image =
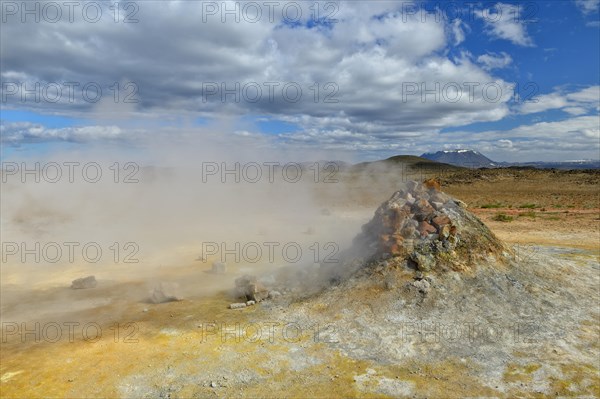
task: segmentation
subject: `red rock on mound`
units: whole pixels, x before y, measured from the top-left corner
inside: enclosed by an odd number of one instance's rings
[[[486,257],[499,255],[507,249],[477,217],[468,211],[465,203],[442,192],[440,185],[436,180],[431,179],[421,183],[414,181],[408,182],[405,189],[396,192],[377,209],[372,220],[363,226],[362,231],[354,240],[355,249],[360,249],[365,257],[371,260],[380,260],[394,258],[407,261],[407,265],[422,271],[435,271],[452,270],[463,271],[477,266],[478,261],[484,261]]]

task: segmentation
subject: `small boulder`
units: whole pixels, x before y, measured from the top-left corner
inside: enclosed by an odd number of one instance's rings
[[[150,301],[156,304],[174,301],[179,301],[183,299],[179,292],[179,286],[177,283],[169,282],[162,282],[155,286],[151,294]]]
[[[231,309],[241,309],[247,307],[247,304],[245,303],[233,303],[229,305],[230,310]]]
[[[443,204],[442,202],[430,201],[431,204],[435,209],[439,211],[443,209]]]
[[[451,222],[450,218],[446,215],[440,215],[438,216],[437,216],[432,219],[432,223],[436,228],[440,228],[442,226],[451,224]]]
[[[430,200],[431,201],[446,203],[450,198],[449,196],[441,192],[436,192],[431,195]]]
[[[439,236],[443,239],[447,239],[450,235],[450,226],[448,225],[444,225],[439,228]]]
[[[437,232],[437,229],[433,226],[425,221],[421,221],[418,228],[419,232],[422,237],[426,237],[428,234],[432,234]]]
[[[393,230],[396,231],[400,229],[410,214],[409,210],[403,207],[399,208],[395,208],[392,212],[391,223],[390,223]]]
[[[411,260],[416,263],[418,271],[427,272],[431,270],[435,266],[435,262],[434,258],[430,255],[422,254],[418,252],[413,252],[411,255]]]
[[[273,299],[276,298],[281,297],[282,294],[278,291],[277,291],[274,290],[269,292],[268,297],[269,299]]]
[[[423,294],[427,294],[429,292],[430,288],[430,283],[426,279],[422,279],[420,280],[414,281],[410,284],[414,287],[417,288],[419,292]]]
[[[414,236],[416,231],[416,229],[414,225],[412,224],[405,224],[405,226],[401,229],[400,234],[405,238],[410,238]]]
[[[420,221],[428,220],[434,214],[435,210],[429,203],[426,199],[421,198],[414,203],[411,209],[414,213],[417,220]]]
[[[410,181],[406,183],[407,190],[410,191],[416,191],[418,188],[420,184],[416,181]]]
[[[249,287],[250,289],[249,300],[252,300],[256,302],[260,302],[268,298],[269,292],[261,283],[257,283],[255,284],[254,284]]]
[[[89,276],[82,278],[77,279],[72,281],[71,289],[84,289],[93,288],[97,286],[97,282],[94,275],[90,276]]]
[[[249,301],[259,302],[267,298],[269,294],[268,290],[259,282],[255,276],[245,275],[235,280],[236,288],[236,295]]]

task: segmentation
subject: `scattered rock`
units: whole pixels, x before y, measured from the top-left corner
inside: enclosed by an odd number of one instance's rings
[[[282,294],[278,291],[277,291],[274,290],[269,292],[268,297],[269,299],[273,299],[276,298],[281,297]]]
[[[448,225],[444,225],[439,228],[439,237],[443,238],[441,239],[445,239],[449,238],[450,234],[450,226]]]
[[[419,185],[420,184],[416,181],[410,181],[406,183],[406,186],[407,190],[412,191],[416,191]]]
[[[388,290],[392,290],[396,288],[397,288],[396,279],[392,276],[387,276],[385,280],[385,289]]]
[[[427,294],[430,290],[430,282],[425,279],[420,279],[422,280],[417,280],[412,282],[411,285],[416,288],[417,288],[420,293]]]
[[[179,292],[179,286],[177,283],[169,282],[162,282],[157,285],[156,286],[151,294],[150,301],[156,304],[174,301],[179,301],[183,299]]]
[[[430,198],[430,201],[435,202],[439,202],[443,204],[445,204],[450,198],[450,197],[442,192],[436,192],[432,194]]]
[[[89,276],[82,278],[77,279],[72,281],[71,289],[84,289],[93,288],[97,286],[97,282],[94,275],[90,276]]]
[[[248,306],[251,306],[256,304],[256,302],[252,300],[250,300],[246,302],[247,307]]]
[[[443,209],[444,205],[442,202],[430,201],[430,202],[435,209],[439,211]]]
[[[439,228],[442,226],[451,224],[451,222],[450,218],[446,215],[440,215],[435,217],[431,220],[433,225],[437,228]]]
[[[418,229],[421,236],[424,237],[430,234],[436,233],[436,228],[430,224],[424,221],[419,222],[419,227]]]
[[[414,237],[417,229],[416,228],[413,223],[408,223],[401,229],[400,234],[405,238],[410,238]]]
[[[257,277],[249,275],[245,275],[235,280],[236,288],[236,295],[248,301],[254,301],[257,303],[265,299],[269,296],[269,292],[264,285],[257,281]]]
[[[416,263],[418,271],[426,272],[431,270],[435,264],[435,260],[432,255],[427,254],[422,254],[418,252],[413,252],[411,255],[411,260]]]
[[[422,221],[430,219],[434,215],[435,210],[429,202],[426,199],[422,198],[416,201],[412,206],[411,210],[414,214],[414,218],[418,221]]]

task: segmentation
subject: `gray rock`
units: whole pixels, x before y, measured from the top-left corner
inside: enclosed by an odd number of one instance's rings
[[[406,186],[409,191],[414,191],[419,187],[419,183],[416,181],[410,181],[406,183]]]
[[[411,238],[416,237],[415,232],[416,234],[416,229],[414,225],[411,223],[405,223],[404,227],[400,230],[400,234],[405,238]]]
[[[236,295],[249,301],[250,300],[257,302],[259,302],[267,298],[269,294],[269,292],[264,285],[257,281],[257,277],[249,275],[245,275],[235,280],[236,288]]]
[[[384,285],[386,290],[392,290],[396,288],[397,288],[397,282],[393,275],[389,275],[387,276],[386,276]]]
[[[432,201],[431,200],[431,205],[438,211],[443,209],[443,205],[444,206],[442,202]]]
[[[272,299],[283,296],[282,295],[279,291],[272,290],[274,291],[270,291],[268,295],[268,298]]]
[[[418,252],[413,252],[411,255],[411,260],[413,260],[417,265],[418,270],[424,272],[430,271],[434,267],[435,263],[433,256],[429,255],[422,254]]]
[[[449,196],[441,192],[437,192],[433,194],[432,194],[430,198],[430,201],[438,202],[442,203],[442,204],[446,202],[450,199]]]
[[[239,309],[247,307],[247,304],[245,303],[233,303],[229,305],[230,310],[231,309]]]
[[[407,205],[407,200],[403,198],[397,198],[399,199],[395,200],[393,206],[390,208],[402,208],[406,203]]]
[[[450,233],[450,226],[448,225],[444,225],[439,228],[439,234],[443,239],[447,239],[449,237]]]
[[[423,280],[418,280],[411,283],[412,286],[418,289],[420,293],[426,294],[429,292],[430,288],[430,282],[425,279],[421,279]]]
[[[183,299],[179,292],[179,286],[177,283],[169,282],[162,282],[155,286],[151,294],[150,301],[156,304],[174,301],[179,301]]]
[[[72,281],[71,289],[84,289],[93,288],[97,286],[97,282],[94,275],[90,276],[89,276],[82,278],[77,279]]]

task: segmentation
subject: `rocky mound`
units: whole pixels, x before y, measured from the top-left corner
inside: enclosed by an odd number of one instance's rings
[[[510,252],[477,217],[467,210],[467,204],[442,192],[439,183],[435,180],[431,179],[421,183],[414,181],[408,182],[405,188],[396,192],[376,210],[374,217],[362,227],[362,231],[354,240],[353,248],[345,254],[345,261],[340,265],[326,267],[325,271],[334,279],[339,279],[356,270],[362,264],[371,264],[392,258],[395,263],[405,262],[405,266],[422,272],[469,271],[490,257],[498,259]]]
[[[410,182],[379,207],[338,263],[302,268],[283,268],[266,286],[283,294],[260,305],[269,311],[270,320],[286,320],[307,331],[319,326],[319,351],[330,348],[352,359],[352,370],[359,369],[357,360],[374,366],[348,382],[375,396],[427,398],[464,397],[550,397],[563,392],[568,396],[597,392],[598,326],[599,275],[597,265],[584,268],[578,259],[562,259],[549,249],[531,254],[532,258],[525,265],[521,258],[517,259],[462,202],[443,193],[435,180],[422,183]],[[253,279],[242,279],[237,286],[250,287],[250,293],[258,291]],[[384,389],[390,381],[399,384],[388,390]],[[248,290],[239,293],[248,299]],[[464,390],[468,384],[476,389]]]
[[[339,263],[323,263],[316,269],[308,266],[304,268],[284,267],[272,275],[262,277],[260,283],[255,276],[244,276],[236,281],[235,296],[247,305],[247,301],[255,303],[272,296],[268,292],[280,292],[289,299],[302,297],[306,298],[349,279],[359,271],[371,275],[383,267],[406,271],[414,270],[418,287],[420,280],[429,281],[432,274],[443,274],[447,272],[457,272],[472,274],[478,266],[503,264],[509,262],[511,252],[477,217],[467,210],[467,204],[442,192],[438,181],[429,179],[422,183],[414,181],[408,182],[405,188],[396,192],[377,209],[372,219],[362,227],[362,232],[355,237],[351,248],[340,253]],[[258,290],[260,298],[255,297]]]

